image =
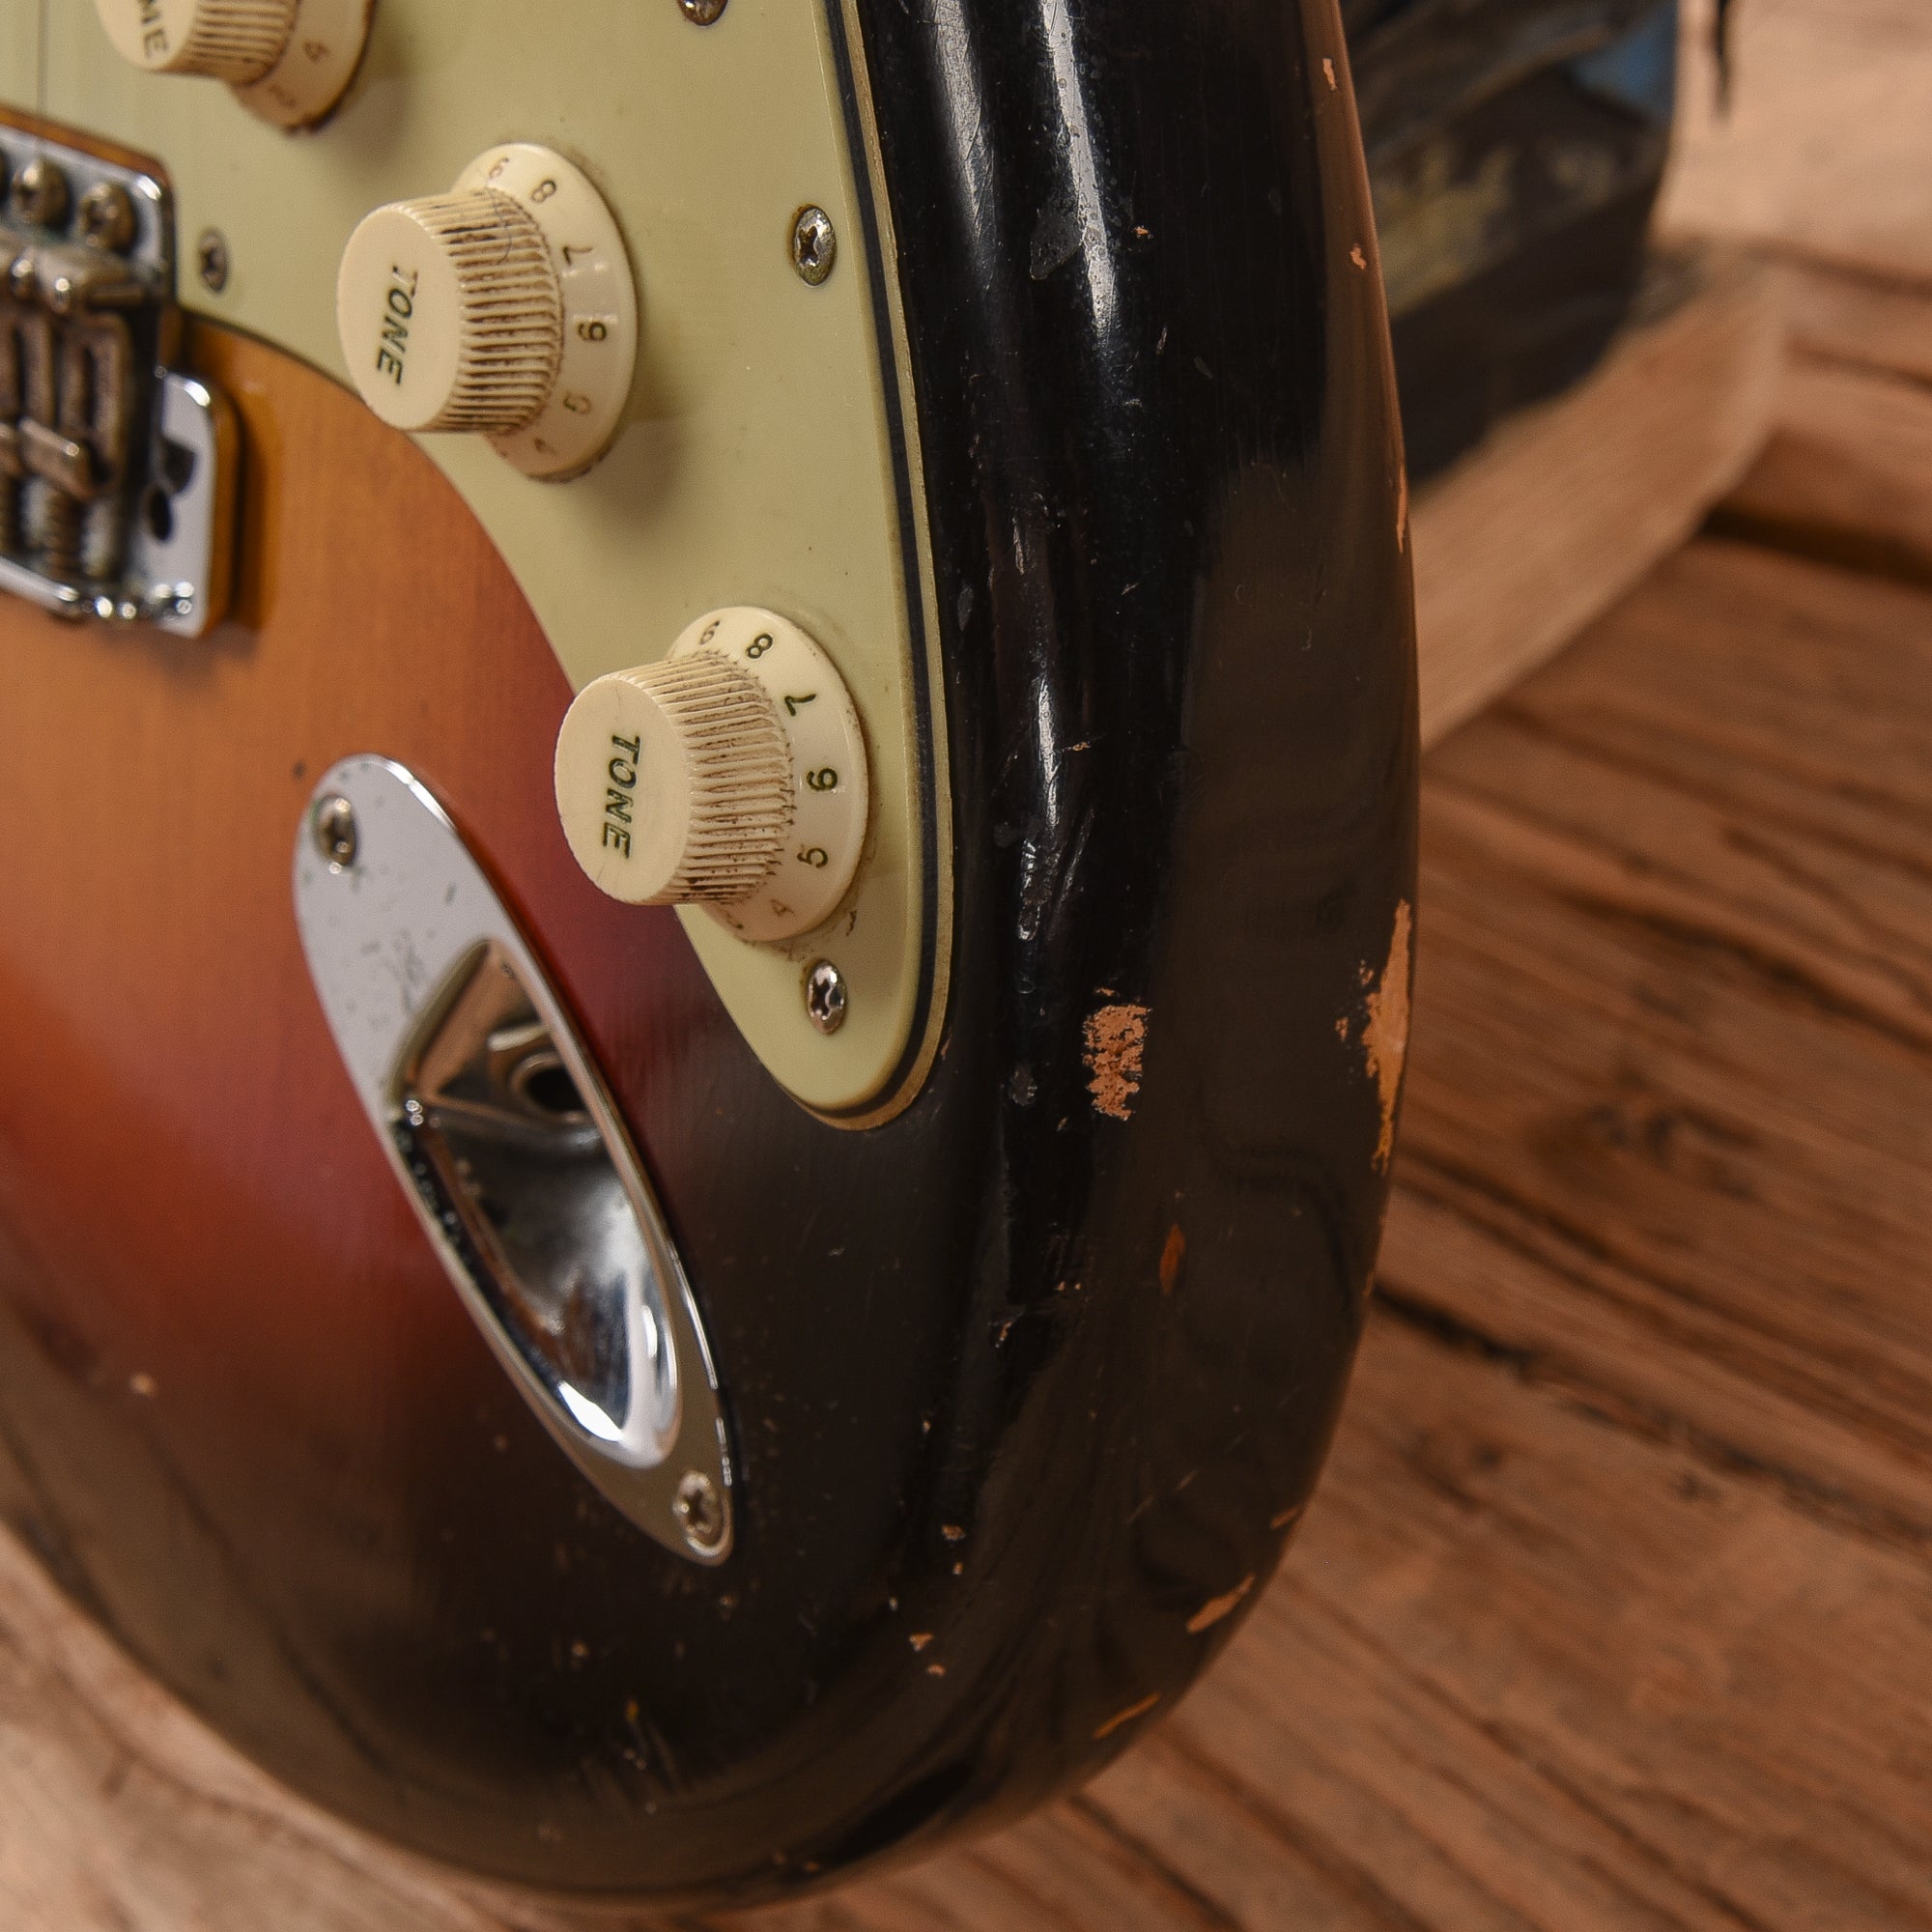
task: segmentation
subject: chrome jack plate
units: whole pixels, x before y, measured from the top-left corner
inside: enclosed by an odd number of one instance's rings
[[[174,368],[183,329],[175,296],[174,207],[166,186],[154,175],[0,123],[0,587],[71,619],[153,623],[183,636],[201,637],[219,620],[228,603],[240,439],[234,410],[218,390]]]
[[[556,1439],[617,1508],[665,1546],[702,1564],[722,1563],[731,1548],[735,1498],[729,1447],[707,1342],[677,1251],[613,1102],[546,975],[443,810],[405,768],[377,756],[343,760],[322,779],[298,834],[293,873],[296,915],[317,995],[369,1120],[442,1264],[494,1350]]]

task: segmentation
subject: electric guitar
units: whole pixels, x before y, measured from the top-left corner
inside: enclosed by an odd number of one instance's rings
[[[437,1860],[535,1888],[631,1900],[757,1898],[1002,1820],[1085,1778],[1172,1708],[1254,1603],[1310,1495],[1343,1396],[1380,1229],[1406,1037],[1415,855],[1416,715],[1402,452],[1362,155],[1334,0],[639,0],[536,10],[494,0],[55,0],[0,21],[0,1508],[75,1601],[208,1721],[310,1799]]]

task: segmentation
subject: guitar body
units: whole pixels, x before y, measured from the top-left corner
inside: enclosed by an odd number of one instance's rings
[[[1087,1776],[1174,1705],[1253,1604],[1312,1491],[1345,1388],[1378,1238],[1406,1013],[1414,870],[1415,675],[1400,444],[1365,181],[1333,1],[866,3],[854,8],[892,225],[938,633],[951,898],[932,930],[950,970],[931,1068],[893,1119],[855,1127],[798,1104],[736,1028],[673,913],[601,896],[570,858],[554,801],[551,753],[574,682],[502,556],[449,477],[328,374],[204,318],[183,355],[236,405],[244,453],[231,615],[205,639],[70,624],[0,597],[0,1508],[72,1597],[186,1702],[289,1784],[355,1822],[450,1864],[558,1892],[655,1901],[762,1897],[1010,1816]],[[687,1562],[626,1520],[558,1449],[454,1292],[365,1118],[316,995],[289,900],[289,853],[323,773],[364,752],[398,761],[440,802],[549,970],[649,1173],[703,1321],[732,1450],[735,1536],[717,1566]]]

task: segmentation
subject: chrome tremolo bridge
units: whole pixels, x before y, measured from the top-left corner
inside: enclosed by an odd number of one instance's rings
[[[239,440],[232,407],[210,385],[170,366],[179,354],[183,321],[175,303],[173,211],[167,188],[155,176],[0,123],[0,586],[68,617],[153,623],[179,634],[199,637],[222,616],[227,600]]]

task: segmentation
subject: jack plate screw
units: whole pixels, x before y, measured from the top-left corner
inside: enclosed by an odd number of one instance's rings
[[[341,872],[353,865],[357,853],[359,838],[355,811],[349,800],[339,795],[334,795],[318,803],[313,814],[312,825],[314,840],[318,850],[333,871]]]
[[[690,1470],[680,1480],[672,1507],[687,1540],[696,1550],[705,1554],[716,1550],[724,1535],[724,1512],[717,1486],[711,1477],[698,1470]]]

